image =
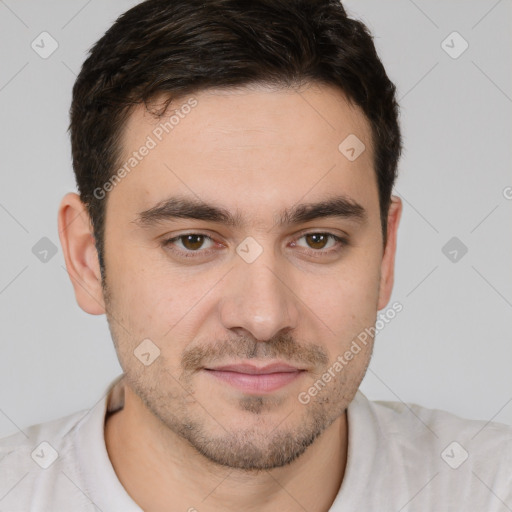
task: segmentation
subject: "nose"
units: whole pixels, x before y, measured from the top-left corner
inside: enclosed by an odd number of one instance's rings
[[[234,331],[239,335],[248,335],[259,341],[267,341],[281,332],[287,332],[297,327],[299,316],[300,301],[297,296],[290,274],[286,272],[283,265],[278,265],[271,250],[266,250],[255,261],[249,263],[239,258],[226,283],[220,307],[221,322],[225,328]]]

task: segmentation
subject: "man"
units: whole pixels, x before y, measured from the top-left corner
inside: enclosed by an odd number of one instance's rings
[[[73,511],[344,511],[453,510],[499,511],[512,509],[512,429],[504,425],[465,420],[445,412],[397,403],[370,402],[358,389],[372,356],[377,312],[388,306],[393,284],[395,251],[402,204],[392,193],[401,146],[395,90],[377,55],[370,35],[361,23],[348,18],[338,1],[260,0],[247,3],[231,0],[149,0],[124,13],[92,49],[74,86],[70,126],[74,168],[80,194],[66,194],[59,209],[59,229],[67,267],[79,306],[89,314],[106,314],[123,373],[109,386],[107,396],[92,409],[30,428],[1,442],[2,510]]]

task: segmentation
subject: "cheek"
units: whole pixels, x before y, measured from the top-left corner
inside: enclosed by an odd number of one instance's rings
[[[119,249],[119,257],[115,257],[113,266],[107,269],[107,282],[111,292],[111,311],[114,318],[120,319],[124,327],[120,332],[123,339],[132,339],[133,345],[148,337],[156,342],[168,328],[178,321],[179,310],[169,278],[164,275],[156,275],[154,267],[146,259],[129,254],[130,248]]]
[[[371,263],[360,259],[360,264],[342,267],[337,272],[333,272],[330,276],[323,276],[321,280],[322,284],[318,281],[305,292],[312,302],[315,310],[321,312],[332,325],[332,330],[341,332],[345,331],[352,325],[365,325],[369,319],[374,321],[376,317],[379,286],[380,282],[380,269],[376,262]]]
[[[151,365],[152,371],[157,371],[160,365],[164,365],[168,370],[179,372],[178,365],[183,351],[187,345],[196,335],[207,315],[205,309],[210,303],[205,296],[218,280],[217,274],[199,277],[188,274],[182,269],[172,269],[170,265],[164,266],[159,262],[152,261],[149,254],[134,257],[126,257],[111,275],[114,285],[112,305],[112,316],[120,319],[126,328],[117,329],[118,335],[123,345],[123,349],[129,356],[143,340],[149,339],[159,348],[161,357],[157,360],[158,364]]]
[[[323,279],[323,287],[313,287],[307,292],[310,298],[308,305],[316,314],[320,320],[316,322],[315,330],[319,330],[324,333],[323,340],[328,351],[331,364],[340,357],[343,369],[334,373],[351,382],[358,383],[370,358],[373,345],[373,340],[369,333],[376,322],[379,285],[380,269],[376,261],[371,262],[360,259],[360,264],[348,266],[333,275],[328,279]],[[342,367],[338,364],[338,370]]]

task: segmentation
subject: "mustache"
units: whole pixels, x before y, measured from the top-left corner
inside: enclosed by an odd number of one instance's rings
[[[181,360],[181,368],[186,371],[193,371],[210,365],[216,361],[230,358],[234,360],[245,359],[282,359],[287,362],[316,367],[325,367],[329,361],[328,355],[324,348],[315,344],[298,344],[290,334],[286,334],[275,337],[269,341],[258,341],[248,337],[240,337],[236,339],[227,339],[211,345],[202,345],[193,347],[184,351]]]

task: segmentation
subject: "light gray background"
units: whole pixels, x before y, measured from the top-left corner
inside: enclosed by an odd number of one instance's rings
[[[511,170],[511,39],[512,1],[353,0],[345,3],[350,13],[368,23],[384,63],[399,92],[405,148],[395,192],[403,198],[404,210],[399,235],[395,288],[390,304],[398,300],[405,309],[378,335],[374,355],[361,389],[372,400],[402,400],[453,412],[464,417],[512,423],[512,271],[512,209]],[[60,248],[57,227],[57,208],[62,195],[75,188],[67,129],[72,86],[88,49],[120,14],[138,2],[125,0],[26,1],[0,0],[0,64],[1,154],[0,219],[2,237],[0,286],[1,336],[0,379],[0,437],[21,428],[93,406],[109,382],[121,372],[104,316],[89,316],[77,307]],[[42,59],[30,46],[42,31],[48,31],[60,46],[48,59]],[[456,60],[449,56],[440,45],[455,30],[470,44]],[[56,255],[44,264],[31,251],[40,238],[47,237],[59,247]],[[443,246],[455,235],[468,247],[468,252],[454,264],[442,253]],[[446,43],[458,50],[460,41],[449,38]]]

